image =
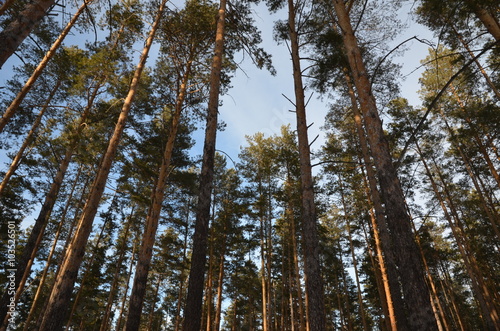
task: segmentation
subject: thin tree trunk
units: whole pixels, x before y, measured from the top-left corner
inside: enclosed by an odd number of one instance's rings
[[[409,329],[404,308],[404,303],[401,296],[402,291],[398,277],[396,263],[392,245],[382,202],[376,181],[376,176],[370,156],[369,148],[362,122],[361,114],[350,77],[346,72],[345,79],[348,86],[357,133],[361,148],[361,153],[364,161],[366,173],[365,177],[368,181],[367,190],[370,190],[367,194],[368,199],[372,201],[375,217],[371,218],[373,231],[384,289],[387,307],[387,317],[390,323],[390,330],[395,331],[399,329],[404,330]]]
[[[111,285],[106,306],[106,309],[100,327],[100,331],[107,331],[113,303],[116,291],[118,287],[119,283],[119,277],[121,273],[121,265],[125,257],[128,246],[127,245],[128,238],[131,224],[132,224],[132,217],[135,210],[135,204],[131,209],[130,213],[127,219],[125,226],[123,238],[124,241],[123,246],[118,256],[116,263],[115,271],[113,277],[113,281]]]
[[[19,150],[16,155],[13,159],[9,168],[0,184],[0,196],[1,196],[10,179],[17,169],[23,157],[25,152],[29,145],[33,142],[35,134],[42,120],[44,114],[49,107],[52,100],[61,84],[59,79],[56,84],[50,93],[48,97],[33,124],[28,134],[24,140]]]
[[[493,82],[488,74],[479,61],[474,53],[470,48],[468,44],[463,38],[463,36],[459,33],[454,24],[450,24],[457,37],[470,56],[474,61],[476,65],[485,79],[488,85],[492,90],[499,101],[500,101],[500,92]]]
[[[314,186],[311,169],[310,148],[308,140],[305,98],[302,80],[302,72],[300,62],[298,33],[296,21],[296,9],[293,0],[288,0],[288,23],[293,71],[296,115],[300,170],[301,186],[304,257],[306,293],[306,309],[308,330],[313,331],[325,330],[326,324],[326,320],[324,302],[323,282],[321,274],[319,258],[319,243],[317,231],[317,219],[314,197]]]
[[[153,299],[153,303],[149,314],[148,321],[147,326],[148,324],[147,330],[153,330],[153,326],[155,307],[155,301],[157,300],[160,287],[162,279],[161,276],[161,274],[158,274],[158,279],[157,284],[154,295]]]
[[[40,328],[41,331],[56,331],[61,329],[66,314],[65,312],[72,293],[80,265],[83,259],[85,248],[99,204],[101,198],[104,191],[107,179],[124,130],[127,117],[137,91],[142,72],[145,66],[146,61],[167,0],[162,0],[154,23],[151,29],[137,67],[112,136],[109,142],[107,150],[103,158],[83,212],[79,226],[65,256],[60,275],[56,281],[55,287],[51,294],[46,312]]]
[[[48,51],[16,97],[5,111],[0,120],[0,132],[2,132],[4,127],[17,110],[27,94],[31,89],[36,81],[58,49],[74,25],[81,14],[93,0],[84,0],[84,2],[77,11]],[[4,64],[7,50],[5,50],[13,45],[9,45],[11,37],[7,37],[3,35],[7,29],[0,33],[0,67]],[[31,4],[30,4],[26,10],[30,10],[40,14],[40,11],[45,10],[56,1],[54,0],[40,0]],[[14,23],[25,18],[23,16],[24,11],[22,12],[17,21],[12,22]],[[30,31],[25,31],[28,33],[22,38],[24,39]],[[14,47],[17,47],[22,41],[22,40]],[[9,56],[14,52],[15,48],[9,55]],[[35,22],[32,22],[31,29]],[[39,19],[43,18],[43,16],[38,18]]]
[[[134,238],[134,242],[131,256],[130,263],[125,284],[125,287],[122,300],[120,307],[120,313],[118,319],[116,323],[116,329],[117,331],[121,331],[123,327],[123,325],[122,327],[125,312],[125,308],[127,300],[130,281],[132,275],[134,263],[134,258],[136,250],[136,243]]]
[[[268,310],[269,302],[268,304],[267,285],[266,276],[267,274],[265,264],[265,252],[264,229],[264,218],[262,215],[260,218],[260,244],[261,252],[260,256],[261,264],[261,281],[262,303],[262,315],[263,331],[268,331]]]
[[[193,244],[191,266],[186,304],[184,318],[184,331],[199,331],[201,324],[203,291],[206,263],[207,242],[210,214],[211,197],[213,185],[214,165],[218,110],[221,79],[222,62],[224,50],[225,19],[226,7],[226,0],[220,0],[220,5],[218,13],[214,55],[210,79],[210,86],[203,156],[202,166],[200,178],[200,186]]]
[[[61,232],[64,224],[66,220],[66,216],[70,206],[77,183],[78,184],[83,166],[80,167],[73,183],[73,185],[62,214],[61,219],[58,225],[51,249],[47,258],[45,266],[36,292],[31,304],[30,310],[27,317],[25,321],[24,331],[29,331],[31,327],[30,322],[33,317],[38,301],[40,298],[43,289],[45,285],[45,281],[51,264],[53,255],[54,255]]]
[[[107,217],[102,225],[101,230],[97,236],[95,245],[90,258],[88,262],[88,266],[84,273],[84,274],[80,283],[80,286],[77,292],[75,299],[74,299],[72,307],[65,329],[68,330],[70,329],[71,322],[77,307],[87,279],[90,274],[91,270],[93,264],[95,259],[96,253],[99,247],[103,233],[104,233],[108,218]]]
[[[436,166],[435,170],[443,185],[444,194],[450,208],[450,213],[444,204],[444,200],[441,194],[429,168],[423,156],[417,143],[417,149],[433,189],[451,229],[461,256],[464,262],[465,268],[471,280],[473,293],[480,303],[480,306],[485,316],[488,327],[492,330],[500,330],[495,327],[498,316],[493,304],[490,300],[491,296],[482,279],[482,274],[479,269],[471,252],[467,251],[467,247],[466,239],[463,234],[463,230],[459,223],[458,215],[455,208],[446,184],[439,169]],[[455,222],[452,221],[455,217]]]
[[[153,191],[142,242],[138,257],[132,292],[129,304],[129,308],[126,325],[126,331],[138,330],[139,326],[143,302],[146,291],[147,278],[150,266],[157,230],[162,208],[167,180],[169,174],[171,170],[171,161],[176,137],[180,122],[182,109],[186,95],[187,85],[191,72],[191,59],[187,64],[186,69],[181,82],[171,125],[164,152],[161,166],[159,170],[159,174]]]
[[[225,272],[225,258],[224,254],[222,254],[220,260],[217,291],[217,301],[216,305],[215,318],[213,330],[215,331],[219,331],[220,327],[221,318],[222,304],[222,297],[223,287],[224,281],[223,283]]]
[[[403,192],[392,161],[388,143],[384,133],[369,79],[362,58],[361,52],[357,43],[344,2],[340,0],[333,0],[334,8],[337,14],[338,23],[342,31],[345,50],[358,94],[366,130],[378,176],[382,195],[386,207],[385,211],[390,231],[404,296],[408,308],[407,313],[409,326],[413,330],[436,330],[437,326],[432,310],[428,288],[426,283],[422,264],[411,228],[409,216],[406,211],[406,206]]]

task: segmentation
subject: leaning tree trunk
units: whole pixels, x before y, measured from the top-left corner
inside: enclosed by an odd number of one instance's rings
[[[170,166],[176,137],[180,122],[182,109],[186,94],[188,80],[191,73],[191,59],[187,64],[186,70],[182,79],[169,134],[167,140],[161,165],[155,187],[152,193],[151,203],[146,221],[146,225],[138,256],[138,261],[135,273],[133,286],[129,304],[129,309],[126,324],[126,330],[138,330],[142,313],[142,309],[144,298],[146,291],[147,280],[159,221],[164,198],[166,185],[168,176],[171,170]]]
[[[167,0],[162,0],[152,27],[150,31],[140,58],[139,63],[136,69],[127,95],[106,152],[102,160],[84,209],[83,214],[79,222],[79,226],[67,251],[63,262],[61,266],[61,270],[49,299],[48,307],[45,313],[40,327],[40,331],[51,331],[60,330],[66,314],[66,309],[70,300],[80,266],[84,255],[85,249],[92,227],[93,222],[102,196],[105,188],[106,182],[124,130],[128,115],[138,88],[139,83],[155,34],[160,22],[165,6]]]
[[[360,50],[343,1],[339,0],[333,0],[334,7],[343,36],[344,46],[355,85],[357,89],[365,126],[379,180],[382,195],[386,208],[387,221],[391,233],[394,250],[405,301],[409,309],[407,311],[409,325],[412,330],[436,330],[437,328],[430,301],[429,291],[426,282],[420,256],[414,240],[409,217],[406,210],[404,195],[392,161],[388,143],[383,130],[382,123],[379,117],[377,107]]]
[[[219,98],[221,79],[222,64],[224,49],[225,19],[226,7],[226,0],[220,0],[220,5],[218,13],[214,54],[210,79],[210,86],[202,166],[200,178],[200,185],[194,235],[193,240],[192,256],[184,318],[183,331],[199,331],[201,326],[202,310],[202,305],[207,247],[208,232],[210,216],[211,195],[213,184],[215,151]]]
[[[38,0],[28,4],[25,8],[0,34],[0,68],[15,51],[24,40],[31,32],[36,25],[47,15],[49,10],[56,2],[56,0]],[[2,6],[2,10],[6,4]]]
[[[288,0],[288,22],[293,68],[297,130],[299,153],[302,207],[302,215],[305,273],[306,295],[306,312],[308,329],[312,331],[321,330],[325,330],[326,322],[323,293],[323,282],[320,269],[319,254],[319,243],[317,231],[317,223],[314,196],[314,186],[311,169],[310,148],[308,140],[305,99],[300,62],[298,34],[295,20],[296,10],[293,0]]]
[[[33,86],[38,78],[54,55],[74,25],[81,14],[87,7],[87,6],[92,0],[85,0],[81,7],[77,11],[56,40],[52,45],[34,71],[14,100],[13,100],[0,119],[0,132],[2,132],[4,127],[17,110],[19,106]],[[2,66],[5,60],[2,62],[3,51],[2,46],[7,47],[7,44],[2,43],[2,34],[5,30],[0,35],[0,67]],[[46,1],[41,0],[29,6],[36,6],[37,3],[46,2],[54,2],[54,0]]]

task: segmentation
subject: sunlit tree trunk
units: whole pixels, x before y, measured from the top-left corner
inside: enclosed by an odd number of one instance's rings
[[[372,226],[380,269],[383,284],[384,288],[387,308],[386,316],[390,323],[390,329],[394,331],[400,329],[404,330],[408,329],[407,320],[405,314],[403,301],[401,295],[401,288],[398,279],[397,269],[394,255],[386,219],[379,191],[377,187],[376,177],[371,158],[368,144],[365,132],[363,128],[362,118],[350,76],[346,72],[345,79],[348,86],[357,134],[360,144],[362,157],[365,165],[363,169],[366,170],[366,175],[368,195],[368,199],[372,202],[375,216],[372,220]]]
[[[21,90],[5,111],[0,120],[0,131],[1,133],[7,123],[17,110],[27,94],[30,91],[34,84],[58,49],[74,25],[81,14],[92,0],[85,0],[81,7],[77,11],[56,40],[34,71]],[[13,37],[5,37],[3,34],[7,29],[0,33],[0,68],[5,61],[6,49],[11,41],[8,41]],[[40,14],[38,11],[45,10],[44,6],[48,5],[47,7],[51,5],[56,1],[52,0],[39,0],[29,6],[33,12]],[[22,20],[24,11],[19,17],[18,20]],[[30,31],[25,31],[28,33],[22,38],[24,39]],[[16,48],[22,41],[23,40],[18,41],[20,43],[15,46]],[[33,23],[30,30],[36,22],[31,22]],[[15,51],[13,49],[9,56]],[[38,18],[40,19],[44,17],[43,16]]]
[[[443,186],[443,196],[441,193],[429,167],[420,152],[421,160],[433,189],[443,211],[444,215],[448,222],[453,235],[455,239],[461,256],[464,262],[465,268],[471,280],[472,288],[476,298],[480,303],[480,307],[483,312],[483,316],[486,320],[488,327],[492,330],[500,330],[494,325],[500,325],[498,322],[498,315],[491,299],[490,291],[484,283],[483,277],[477,265],[474,257],[470,250],[466,249],[468,245],[462,229],[458,215],[443,177],[440,170],[435,166],[435,171]],[[445,204],[445,200],[450,208],[449,212]],[[417,148],[419,148],[417,143]]]
[[[105,154],[102,160],[84,209],[78,228],[65,256],[60,273],[50,297],[47,309],[40,328],[41,331],[56,331],[61,329],[64,319],[67,306],[71,296],[79,269],[84,256],[85,248],[100,201],[105,188],[106,182],[124,130],[128,115],[138,88],[139,82],[157,29],[165,7],[166,0],[162,0],[154,23],[151,29],[130,86],[112,136]]]
[[[67,330],[70,328],[72,320],[78,306],[80,297],[83,292],[84,287],[87,279],[90,274],[95,258],[97,252],[106,226],[106,222],[108,219],[107,217],[102,225],[101,230],[97,236],[95,240],[94,250],[93,250],[89,260],[87,268],[84,273],[80,283],[80,286],[73,302],[72,307],[65,329]]]
[[[354,82],[357,90],[367,135],[375,165],[385,206],[385,211],[393,245],[401,283],[407,308],[408,323],[412,330],[437,330],[437,325],[433,314],[428,290],[421,261],[411,228],[409,216],[406,211],[406,206],[403,192],[392,160],[388,143],[379,116],[377,107],[368,76],[362,57],[344,2],[340,0],[333,0],[334,9],[337,15],[338,22],[343,35],[343,42]]]

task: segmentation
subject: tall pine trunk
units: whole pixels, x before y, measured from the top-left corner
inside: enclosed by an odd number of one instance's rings
[[[296,9],[293,0],[288,0],[288,22],[293,71],[295,98],[295,105],[297,125],[297,132],[299,155],[301,187],[303,236],[306,294],[306,311],[308,330],[312,331],[325,330],[326,324],[325,309],[324,304],[323,281],[320,270],[319,251],[319,243],[317,231],[317,219],[314,197],[314,186],[311,169],[310,150],[308,139],[305,98],[302,80],[302,74],[300,62],[298,32],[296,22]]]
[[[201,326],[203,290],[204,284],[208,234],[210,215],[211,197],[213,185],[215,151],[217,128],[217,123],[222,64],[224,49],[225,20],[226,8],[226,0],[220,0],[220,4],[217,19],[216,35],[213,59],[210,78],[210,86],[202,165],[200,180],[200,185],[194,235],[193,240],[192,256],[184,318],[185,318],[183,329],[185,331],[199,331]]]
[[[130,109],[137,91],[142,72],[145,66],[149,51],[153,42],[155,34],[160,22],[165,6],[167,0],[162,0],[155,19],[140,58],[139,63],[136,69],[127,95],[110,141],[101,163],[97,174],[87,200],[78,228],[68,249],[61,267],[61,271],[57,279],[49,300],[48,307],[44,315],[40,328],[41,331],[56,331],[62,329],[62,324],[67,313],[66,309],[70,300],[78,272],[84,255],[85,249],[92,227],[93,222],[98,209],[99,203],[103,194],[109,173],[122,136]]]
[[[138,262],[136,268],[133,286],[130,300],[126,326],[126,331],[138,330],[140,324],[140,320],[147,282],[148,274],[151,262],[158,224],[160,218],[167,180],[169,174],[171,170],[170,164],[174,148],[174,144],[181,119],[181,114],[186,94],[188,80],[191,73],[191,59],[187,64],[186,70],[182,78],[171,125],[163,156],[162,162],[153,192],[150,206],[146,221],[146,225],[138,256]]]
[[[344,47],[358,95],[368,139],[376,168],[383,199],[386,207],[385,211],[393,245],[399,273],[399,279],[402,285],[404,297],[406,303],[409,327],[413,330],[436,330],[437,328],[430,301],[429,291],[427,286],[420,256],[414,240],[409,217],[406,211],[406,206],[403,192],[392,161],[388,143],[385,136],[375,100],[361,54],[344,2],[340,0],[332,0],[340,28],[342,30]]]

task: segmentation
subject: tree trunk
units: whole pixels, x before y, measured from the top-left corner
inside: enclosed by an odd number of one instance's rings
[[[310,155],[310,149],[308,138],[304,89],[302,81],[302,74],[300,62],[298,33],[295,20],[296,10],[293,0],[288,0],[288,22],[294,82],[295,102],[300,169],[302,206],[302,217],[304,252],[305,278],[306,290],[306,309],[308,330],[313,331],[325,330],[326,322],[324,302],[323,283],[320,267],[319,254],[319,243],[317,231],[317,223],[314,196],[314,185],[312,177]]]
[[[106,183],[126,122],[133,100],[137,91],[142,72],[145,66],[146,61],[167,0],[162,0],[154,23],[151,29],[137,67],[112,136],[109,142],[107,150],[103,158],[93,185],[85,206],[78,228],[67,252],[61,268],[61,272],[49,299],[48,308],[43,319],[40,329],[42,331],[56,331],[61,329],[66,314],[65,312],[72,293],[80,265],[82,261],[88,239],[92,226]]]
[[[38,0],[27,4],[23,11],[0,33],[0,69],[10,56],[16,51],[19,46],[30,33],[33,29],[48,13],[51,7],[55,4],[56,0]]]
[[[86,8],[89,3],[94,0],[85,0],[81,7],[77,11],[48,51],[16,97],[5,111],[0,120],[0,132],[2,132],[4,127],[17,110],[23,100],[45,68],[60,46],[76,22],[80,15]],[[17,20],[10,24],[11,25],[19,21],[26,20],[23,13],[28,10],[30,14],[41,14],[40,12],[45,10],[55,2],[55,0],[40,0],[31,4],[30,4],[26,10],[21,13]],[[6,60],[7,48],[14,46],[9,44],[14,42],[11,37],[2,35],[8,30],[6,28],[0,35],[0,68]],[[19,40],[19,43],[14,47],[16,48],[29,33],[36,22],[33,22],[31,18],[28,18],[27,22],[22,22],[25,24],[31,21],[32,23],[22,40]],[[42,16],[38,17],[38,21],[45,15],[45,11]],[[19,33],[19,31],[14,31],[13,34]],[[13,53],[15,49],[13,49],[9,56]]]
[[[496,41],[500,41],[500,25],[495,16],[486,9],[482,8],[478,5],[472,2],[474,1],[466,1],[472,8],[477,17],[484,25],[490,34],[494,37]]]
[[[31,329],[30,322],[33,317],[38,301],[41,295],[43,289],[45,285],[45,282],[53,256],[57,247],[58,240],[62,230],[62,228],[66,220],[66,216],[73,198],[74,191],[80,179],[81,172],[83,168],[81,165],[73,183],[73,185],[62,214],[61,219],[59,222],[53,242],[43,271],[40,280],[37,290],[31,304],[30,310],[26,318],[25,322],[24,331],[28,331]],[[83,193],[85,190],[83,188]]]
[[[126,222],[124,231],[123,240],[124,240],[123,247],[118,255],[118,256],[112,282],[109,293],[105,311],[100,328],[100,331],[107,331],[113,303],[116,291],[118,287],[119,277],[121,273],[121,265],[125,257],[128,246],[127,243],[129,235],[130,227],[132,223],[132,218],[135,208],[133,206]]]
[[[406,330],[409,328],[404,309],[404,303],[401,296],[402,290],[398,278],[394,249],[390,239],[390,236],[379,191],[377,187],[376,177],[371,158],[368,144],[362,122],[362,119],[355,93],[350,77],[346,72],[345,79],[349,89],[349,93],[358,137],[360,143],[362,156],[365,166],[368,192],[367,197],[372,202],[375,215],[372,219],[372,226],[383,285],[384,287],[387,309],[387,317],[390,323],[390,330],[395,331],[399,329]]]
[[[207,244],[210,215],[211,196],[213,184],[215,150],[219,99],[221,79],[221,75],[224,46],[226,0],[220,0],[220,5],[218,13],[214,55],[210,79],[210,86],[202,166],[200,178],[200,186],[193,243],[191,267],[189,281],[187,298],[184,317],[184,331],[199,331],[201,324],[203,290],[204,284]]]
[[[15,1],[16,0],[5,0],[1,6],[0,4],[0,16],[2,16],[5,12]]]
[[[453,235],[455,239],[461,256],[464,262],[465,268],[471,280],[472,286],[472,290],[480,304],[486,323],[491,330],[500,330],[494,326],[498,324],[498,316],[493,304],[490,300],[491,296],[482,279],[482,275],[478,267],[475,263],[475,259],[472,252],[466,250],[466,238],[464,237],[462,228],[459,224],[458,214],[450,197],[450,193],[440,171],[436,166],[435,170],[442,183],[445,197],[442,196],[427,164],[423,156],[417,143],[418,150],[427,175],[437,198],[443,211],[444,215],[448,222]],[[444,203],[445,198],[450,208],[450,213]],[[455,223],[453,220],[455,217]]]
[[[345,50],[358,94],[367,134],[378,176],[382,195],[386,208],[385,212],[387,216],[388,225],[391,231],[392,240],[405,300],[407,307],[408,322],[411,330],[437,330],[437,325],[433,314],[428,290],[420,257],[416,246],[411,228],[409,216],[406,211],[404,195],[394,166],[392,162],[389,146],[382,128],[382,123],[379,117],[376,103],[362,58],[360,50],[356,40],[344,2],[340,0],[332,0],[337,16],[339,25],[342,31]]]
[[[191,59],[187,64],[186,69],[181,82],[178,95],[176,101],[175,109],[168,137],[163,156],[162,162],[152,195],[144,232],[138,257],[132,291],[129,304],[129,308],[126,325],[126,331],[138,330],[141,316],[143,302],[146,291],[146,286],[156,235],[164,198],[167,179],[171,169],[170,165],[176,137],[180,122],[182,109],[186,95],[187,85],[191,72]]]

